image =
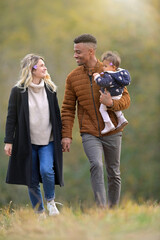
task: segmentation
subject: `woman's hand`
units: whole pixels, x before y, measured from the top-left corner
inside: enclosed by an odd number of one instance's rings
[[[12,144],[8,143],[6,143],[4,149],[5,153],[7,156],[11,156],[12,152]]]

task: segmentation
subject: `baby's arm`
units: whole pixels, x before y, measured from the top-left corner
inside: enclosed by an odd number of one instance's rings
[[[131,81],[131,78],[129,72],[127,70],[123,70],[119,72],[118,71],[118,75],[116,72],[115,77],[113,73],[113,75],[115,80],[119,85],[124,87],[125,86],[129,85]]]
[[[101,75],[99,73],[95,73],[93,74],[94,78],[94,81],[100,86],[106,88],[111,86],[112,85],[112,81],[113,81],[111,76],[109,74],[105,73],[104,74],[102,78]]]

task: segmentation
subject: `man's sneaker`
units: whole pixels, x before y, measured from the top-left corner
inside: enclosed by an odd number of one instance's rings
[[[112,122],[105,122],[105,127],[101,132],[101,134],[104,134],[109,132],[115,130],[115,128]]]
[[[47,208],[49,212],[49,216],[54,216],[59,215],[59,212],[55,204],[54,200],[50,200],[52,201],[47,202]]]

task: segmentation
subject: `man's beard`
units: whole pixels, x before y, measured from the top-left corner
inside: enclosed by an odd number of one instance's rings
[[[77,63],[78,67],[79,66],[85,65],[82,63]]]

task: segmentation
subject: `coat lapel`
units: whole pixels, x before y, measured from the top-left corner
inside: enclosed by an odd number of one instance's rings
[[[22,95],[21,94],[22,100],[22,101],[24,112],[27,125],[28,132],[29,130],[29,113],[28,98],[28,89],[26,89],[26,91],[21,93]]]
[[[49,90],[48,89],[45,84],[45,87],[47,95],[49,106],[51,117],[53,117],[53,113],[55,112],[54,105],[54,95],[55,97],[54,93]]]

